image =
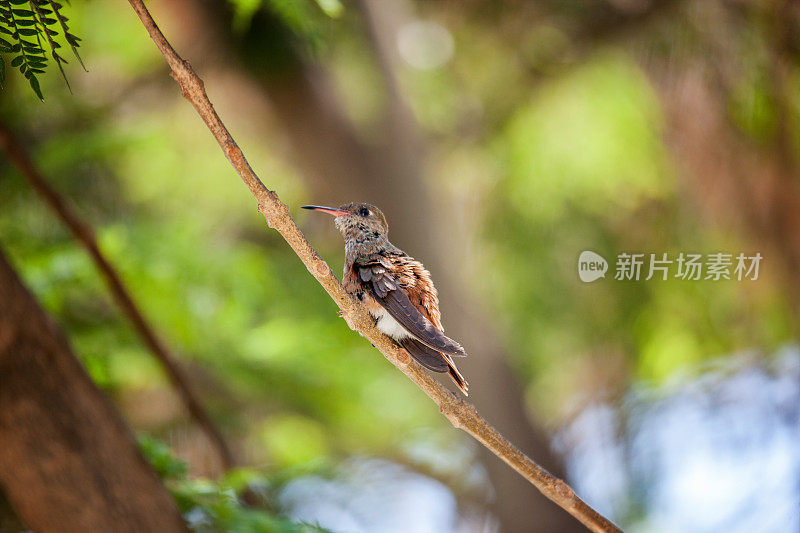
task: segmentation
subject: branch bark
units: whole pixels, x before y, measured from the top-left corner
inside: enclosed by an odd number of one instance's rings
[[[92,228],[77,215],[64,198],[62,198],[40,173],[23,146],[9,128],[0,119],[0,144],[14,165],[39,196],[68,229],[71,234],[85,249],[106,283],[113,297],[140,337],[165,370],[191,416],[199,425],[216,451],[225,470],[236,466],[234,455],[221,433],[211,419],[193,390],[187,377],[175,358],[145,319],[117,272],[99,248]]]
[[[369,313],[346,292],[327,264],[311,246],[293,220],[287,206],[282,203],[274,191],[267,189],[255,173],[213,107],[206,93],[202,80],[195,74],[188,61],[183,60],[167,41],[141,0],[128,0],[171,69],[171,75],[179,85],[183,95],[195,108],[221,147],[225,155],[258,202],[258,209],[264,216],[269,226],[279,232],[310,272],[341,309],[348,326],[368,339],[388,360],[404,373],[438,405],[441,412],[454,426],[467,432],[534,485],[547,497],[566,510],[593,532],[615,532],[619,530],[612,522],[601,515],[580,499],[564,481],[555,477],[525,455],[484,420],[472,405],[448,391],[411,359],[408,353],[377,329]]]

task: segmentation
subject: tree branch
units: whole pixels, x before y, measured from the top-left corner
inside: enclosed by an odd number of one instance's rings
[[[213,107],[205,91],[203,82],[194,72],[189,63],[181,58],[165,38],[141,0],[128,0],[170,67],[172,76],[180,86],[183,95],[195,108],[221,147],[225,155],[258,202],[258,209],[264,216],[269,226],[279,232],[310,272],[341,309],[348,326],[365,337],[393,364],[404,373],[438,405],[441,412],[454,426],[467,432],[534,485],[546,496],[578,519],[589,529],[596,532],[619,532],[613,523],[598,513],[577,496],[565,482],[555,477],[526,456],[483,419],[472,405],[448,391],[411,359],[408,353],[379,331],[366,309],[346,292],[327,264],[312,247],[294,222],[286,205],[282,203],[275,192],[267,189],[255,173]]]
[[[0,119],[0,144],[18,170],[39,196],[68,229],[74,238],[84,247],[104,279],[111,293],[124,314],[132,324],[136,332],[163,367],[191,416],[202,429],[219,456],[225,471],[237,465],[230,448],[222,435],[209,416],[191,387],[188,379],[175,358],[150,326],[138,308],[117,272],[99,248],[92,228],[77,215],[69,205],[41,175],[22,144],[17,139],[8,127]]]

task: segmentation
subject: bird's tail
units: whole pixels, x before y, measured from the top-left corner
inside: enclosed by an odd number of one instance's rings
[[[468,396],[468,383],[463,376],[459,371],[453,362],[452,358],[448,355],[442,354],[447,361],[448,367],[448,373],[451,378],[462,393],[466,396]]]
[[[426,345],[415,339],[411,338],[406,338],[399,343],[414,357],[414,359],[426,368],[435,372],[444,373],[448,373],[451,378],[464,395],[468,397],[468,384],[455,365],[451,356],[434,350]]]

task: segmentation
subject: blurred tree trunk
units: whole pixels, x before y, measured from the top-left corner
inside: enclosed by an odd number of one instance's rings
[[[73,531],[185,531],[185,524],[170,495],[142,456],[128,429],[108,401],[95,386],[71,351],[63,334],[41,308],[0,253],[0,412],[0,486],[17,514],[31,529],[39,533]]]
[[[16,513],[0,487],[0,533],[14,533],[24,531],[28,529]]]
[[[361,142],[353,125],[342,112],[336,92],[322,68],[306,60],[290,45],[295,37],[278,20],[261,10],[254,15],[249,30],[240,36],[234,34],[227,5],[196,0],[174,0],[177,10],[203,25],[206,47],[210,36],[216,36],[215,50],[232,49],[251,76],[262,86],[290,142],[294,161],[314,193],[314,202],[336,205],[352,201],[369,201],[381,207],[390,222],[392,242],[424,261],[432,273],[441,295],[444,320],[448,333],[465,345],[471,356],[458,363],[470,382],[471,399],[489,422],[534,459],[560,477],[564,474],[560,458],[552,452],[548,437],[526,411],[522,391],[506,361],[505,354],[488,317],[461,276],[468,252],[463,244],[474,240],[460,221],[466,216],[447,200],[437,201],[424,182],[422,166],[426,155],[418,126],[407,110],[388,71],[384,72],[388,99],[381,138],[371,137],[369,145]],[[481,448],[481,459],[493,484],[494,496],[493,510],[505,532],[563,532],[583,530],[580,524],[496,458]],[[380,68],[388,68],[380,64],[382,51],[376,50]]]
[[[766,9],[770,40],[769,107],[774,114],[774,123],[762,140],[747,133],[732,119],[730,107],[735,81],[728,73],[729,67],[739,61],[736,50],[717,52],[718,56],[690,62],[679,70],[669,61],[645,61],[644,66],[658,92],[666,118],[666,142],[679,165],[680,184],[688,197],[710,224],[722,225],[748,236],[752,247],[748,253],[760,252],[764,258],[762,268],[768,269],[786,289],[787,300],[793,311],[795,323],[800,322],[800,278],[796,275],[800,268],[800,153],[797,149],[796,79],[800,68],[796,50],[789,44],[788,31],[800,21],[800,9],[790,10],[787,2],[777,2],[764,6],[750,6],[754,20],[761,9]],[[712,9],[709,20],[718,13]]]

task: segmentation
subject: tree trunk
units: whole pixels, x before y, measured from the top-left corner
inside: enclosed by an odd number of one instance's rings
[[[96,387],[72,352],[63,334],[37,303],[0,251],[0,486],[20,519],[35,532],[185,531],[184,522],[170,495],[142,456],[130,432],[114,408]]]

